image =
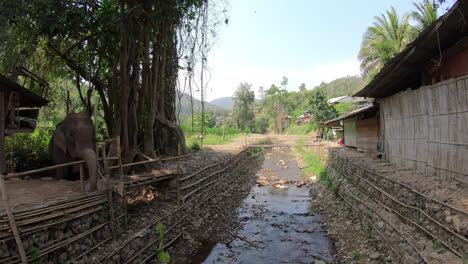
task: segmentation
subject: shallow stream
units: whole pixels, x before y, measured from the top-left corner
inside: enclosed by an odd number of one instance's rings
[[[320,260],[329,263],[333,261],[331,251],[331,243],[325,231],[323,231],[320,224],[321,216],[312,210],[311,205],[315,201],[310,198],[307,185],[297,188],[294,182],[307,180],[294,160],[290,149],[281,149],[275,148],[265,159],[263,167],[258,176],[264,176],[279,179],[271,181],[268,186],[254,186],[252,190],[239,209],[239,221],[243,224],[242,228],[233,234],[234,240],[228,244],[209,242],[204,243],[198,254],[192,258],[192,263],[313,263]],[[272,187],[272,183],[282,178],[286,178],[290,183],[284,184],[289,189],[279,190]]]

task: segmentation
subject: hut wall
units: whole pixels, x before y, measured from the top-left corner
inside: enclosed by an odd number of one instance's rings
[[[424,86],[418,89],[404,91],[380,100],[381,111],[385,141],[386,157],[392,162],[419,172],[438,176],[442,179],[453,177],[467,181],[468,177],[468,131],[468,75],[455,79],[451,79],[428,86]]]
[[[379,139],[379,117],[374,117],[370,118],[356,121],[356,134],[357,132],[356,141],[356,146],[359,151],[363,151],[369,153],[377,151],[377,147]]]

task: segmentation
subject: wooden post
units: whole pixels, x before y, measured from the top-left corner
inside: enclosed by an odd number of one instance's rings
[[[119,184],[118,191],[122,199],[122,204],[124,212],[124,225],[127,230],[128,228],[128,222],[127,207],[127,203],[126,198],[124,192],[124,176],[123,172],[121,152],[120,143],[120,136],[116,136],[116,148],[118,157],[119,175]]]
[[[112,193],[113,191],[110,180],[110,172],[108,168],[105,145],[104,143],[101,147],[102,156],[103,160],[103,165],[107,182],[108,196],[110,219],[111,228],[113,239],[115,240],[117,239],[117,235],[115,225],[115,217],[113,200]]]
[[[80,164],[79,167],[80,172],[80,176],[81,190],[82,194],[85,194],[86,192],[86,190],[84,180],[84,164]]]
[[[19,254],[21,258],[21,262],[24,263],[28,263],[28,261],[26,255],[21,238],[18,231],[12,210],[9,203],[6,187],[3,174],[0,174],[0,189],[2,197],[2,200],[7,213],[9,223],[13,233],[18,249]]]
[[[225,139],[225,135],[226,123],[226,119],[224,119],[223,130],[223,141]]]
[[[178,206],[181,206],[181,199],[180,186],[181,168],[180,160],[181,152],[181,146],[182,145],[178,144],[178,149],[177,166],[177,174],[176,178],[177,192],[177,202]]]

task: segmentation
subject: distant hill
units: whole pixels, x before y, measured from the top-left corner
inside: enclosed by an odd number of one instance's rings
[[[323,83],[317,87],[323,87],[329,97],[336,97],[344,95],[352,95],[366,86],[366,82],[359,76],[346,76],[348,77],[339,78],[334,80],[329,83]]]
[[[184,94],[181,99],[180,110],[179,118],[182,120],[185,120],[191,117],[191,108],[190,95]],[[222,115],[228,112],[230,112],[230,110],[223,108],[211,103],[207,102],[205,102],[205,112],[210,112],[215,114],[216,115]],[[194,113],[201,112],[201,101],[195,98],[193,98],[193,107]],[[178,99],[177,97],[176,104],[177,112],[175,113],[178,113],[179,107]]]
[[[220,97],[222,98],[218,98],[211,101],[209,103],[225,109],[232,110],[234,105],[234,101],[232,97]]]

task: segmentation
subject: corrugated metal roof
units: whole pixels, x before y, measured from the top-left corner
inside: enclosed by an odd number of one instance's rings
[[[344,96],[337,97],[329,99],[328,102],[329,103],[334,103],[339,101],[347,97],[349,97],[348,95],[344,95]]]
[[[341,120],[349,118],[354,116],[358,114],[366,112],[376,108],[376,106],[372,104],[371,105],[367,105],[365,106],[350,112],[334,119],[326,121],[324,124],[328,127],[328,126]]]
[[[419,34],[417,38],[412,42],[401,52],[392,59],[386,63],[380,71],[368,85],[354,95],[375,98],[381,98],[390,96],[400,91],[410,88],[415,89],[421,87],[421,73],[424,66],[430,59],[440,55],[440,51],[446,49],[467,36],[468,28],[468,24],[466,20],[468,16],[468,1],[457,1],[447,13],[429,26]]]

